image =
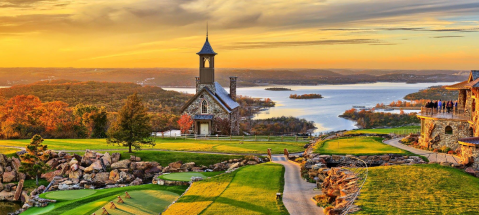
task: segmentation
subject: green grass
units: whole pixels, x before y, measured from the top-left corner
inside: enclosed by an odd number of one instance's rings
[[[286,147],[291,152],[300,152],[304,150],[303,147],[306,142],[282,142],[277,140],[265,141],[245,141],[242,145],[239,140],[216,140],[214,137],[208,140],[200,139],[196,140],[192,139],[156,138],[155,140],[156,146],[150,147],[144,147],[144,149],[153,149],[177,151],[189,151],[212,152],[216,152],[240,154],[265,154],[268,148],[271,148],[274,154],[281,154]],[[81,151],[87,149],[98,150],[124,151],[128,148],[115,145],[108,145],[105,139],[45,139],[44,144],[48,145],[48,149],[59,150],[64,150],[68,151],[77,150]],[[29,140],[0,140],[0,145],[13,146],[18,146],[23,147],[31,141]]]
[[[204,179],[218,175],[224,172],[222,171],[218,172],[187,172],[177,173],[173,173],[162,175],[159,176],[160,179],[174,181],[190,181],[192,176],[197,177],[201,177]]]
[[[176,215],[185,214],[289,214],[281,201],[276,201],[276,192],[282,192],[284,183],[284,168],[282,165],[270,163],[244,167],[231,174],[226,174],[206,180],[194,183],[187,193],[162,215],[174,214]]]
[[[420,126],[406,126],[402,127],[391,128],[377,129],[361,129],[348,131],[344,134],[391,134],[389,133],[403,134],[416,133],[420,131]]]
[[[315,151],[317,153],[323,154],[358,155],[365,155],[388,154],[412,154],[412,153],[390,146],[386,144],[382,143],[383,138],[377,137],[344,137],[341,138],[329,140],[324,141],[316,146]]]
[[[118,213],[120,210],[113,214],[146,214],[159,213],[165,209],[174,199],[172,201],[172,196],[179,196],[186,190],[187,186],[162,186],[150,184],[149,185],[131,186],[127,187],[95,190],[95,192],[91,193],[85,190],[65,191],[57,191],[45,193],[40,195],[41,198],[50,198],[57,200],[57,202],[49,205],[49,210],[42,208],[31,208],[21,214],[46,214],[50,215],[61,214],[92,214],[111,201],[115,200],[118,195],[122,196],[125,201],[125,205],[122,209],[124,213]],[[136,195],[131,197],[136,199],[131,201],[124,198],[124,191]],[[152,198],[149,202],[144,197]],[[152,202],[159,204],[155,206]]]
[[[15,152],[20,151],[20,149],[5,147],[0,147],[0,154],[15,154]]]
[[[479,214],[479,205],[476,200],[479,199],[479,179],[471,176],[458,169],[436,165],[416,165],[412,166],[390,166],[369,168],[369,176],[356,203],[363,209],[355,214],[376,214],[380,215],[389,214],[393,215],[400,214]]]

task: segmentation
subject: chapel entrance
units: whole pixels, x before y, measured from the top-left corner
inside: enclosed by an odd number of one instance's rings
[[[209,134],[208,129],[209,131],[208,127],[209,129],[209,124],[207,123],[201,123],[200,126],[200,135],[207,135]]]

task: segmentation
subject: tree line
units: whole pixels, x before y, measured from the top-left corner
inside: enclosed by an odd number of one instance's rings
[[[419,117],[417,119],[416,113],[412,113],[406,114],[402,110],[400,114],[387,113],[370,111],[363,110],[359,111],[353,108],[344,112],[340,117],[356,121],[358,126],[362,128],[370,128],[391,127],[395,127],[400,126],[411,125],[420,123]]]
[[[301,119],[294,117],[287,117],[284,116],[280,117],[276,117],[265,119],[252,120],[250,123],[240,123],[241,130],[250,132],[255,135],[276,135],[289,134],[293,135],[301,133],[305,134],[310,132],[316,128],[313,121],[308,121],[305,119]]]

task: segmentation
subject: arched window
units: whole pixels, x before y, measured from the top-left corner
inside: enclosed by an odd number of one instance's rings
[[[476,99],[473,99],[472,102],[472,112],[474,113],[476,110]]]
[[[445,130],[445,134],[453,134],[453,130],[451,126],[446,126]]]
[[[210,68],[210,58],[209,57],[205,57],[204,60],[204,68]]]
[[[208,104],[206,100],[203,100],[202,105],[202,114],[207,114],[208,112]]]
[[[474,131],[472,127],[470,128],[469,129],[469,136],[472,137],[474,136]]]

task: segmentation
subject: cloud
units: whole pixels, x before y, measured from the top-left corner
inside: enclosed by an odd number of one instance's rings
[[[434,36],[436,37],[432,37],[430,38],[435,38],[439,39],[444,38],[460,38],[465,36]]]
[[[357,44],[381,44],[381,41],[374,39],[346,39],[342,40],[323,40],[301,41],[285,41],[267,42],[263,41],[257,42],[238,42],[228,46],[224,46],[221,48],[230,49],[247,49],[270,48],[278,48],[282,47],[301,46],[305,46],[328,45],[334,45]]]

